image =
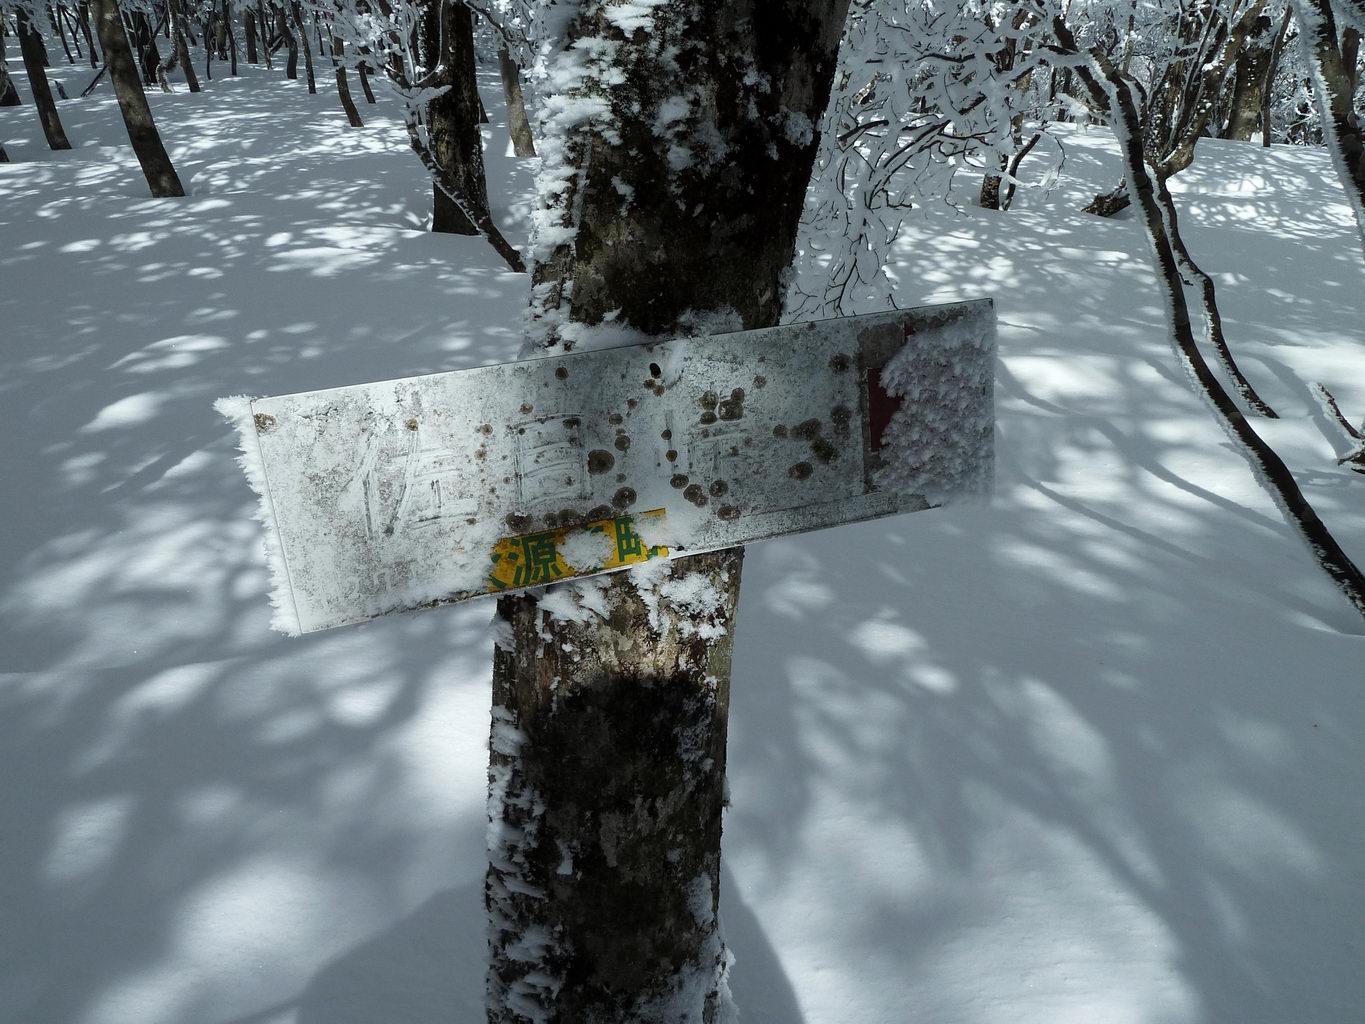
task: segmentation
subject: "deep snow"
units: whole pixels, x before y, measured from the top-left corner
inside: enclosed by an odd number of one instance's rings
[[[900,243],[895,262],[901,303],[994,295],[999,316],[997,499],[991,508],[924,513],[757,545],[748,551],[735,663],[722,913],[736,961],[732,988],[748,1024],[1090,1024],[1345,1024],[1365,1012],[1365,636],[1185,382],[1167,343],[1136,223],[1096,221],[1073,211],[1117,166],[1108,135],[1071,132],[1061,187],[1006,214],[935,210]],[[395,1024],[481,1020],[490,605],[484,602],[291,640],[272,633],[254,504],[212,399],[228,393],[275,394],[501,361],[515,355],[528,286],[479,242],[424,233],[428,186],[394,119],[362,105],[369,127],[349,131],[332,95],[247,67],[238,81],[216,76],[202,94],[150,97],[191,198],[148,200],[107,90],[59,105],[76,151],[47,154],[30,106],[0,110],[0,136],[15,163],[0,166],[0,464],[0,1023],[20,1024]],[[1233,352],[1284,420],[1268,432],[1350,552],[1365,561],[1365,480],[1332,464],[1343,447],[1306,389],[1323,379],[1355,418],[1365,415],[1364,272],[1348,211],[1322,152],[1207,142],[1177,195],[1191,248],[1220,284]],[[524,238],[531,169],[508,152],[489,75],[491,190],[506,230]],[[54,68],[75,96],[90,72]]]

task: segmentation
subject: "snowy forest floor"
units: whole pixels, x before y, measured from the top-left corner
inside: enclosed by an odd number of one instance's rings
[[[1365,635],[1183,378],[1168,343],[1137,222],[1096,220],[1075,211],[1118,167],[1111,135],[1074,130],[1060,186],[1006,214],[938,209],[911,225],[894,258],[900,304],[991,294],[999,310],[998,493],[991,507],[922,513],[757,545],[748,554],[736,645],[722,911],[736,961],[733,986],[745,1024],[1344,1024],[1365,1010]],[[261,542],[228,427],[210,407],[221,394],[276,394],[504,361],[515,355],[528,288],[479,241],[426,233],[429,186],[387,104],[360,107],[368,127],[348,130],[324,75],[316,98],[282,75],[244,66],[242,77],[150,99],[190,198],[148,200],[108,89],[58,105],[76,149],[47,153],[31,105],[0,110],[0,135],[14,163],[0,166],[0,494],[0,1023],[15,1024],[472,1024],[482,1019],[484,820],[491,642],[486,601],[293,640],[271,634]],[[1365,563],[1365,479],[1334,467],[1342,446],[1306,390],[1322,379],[1357,420],[1365,411],[1365,266],[1324,152],[1206,141],[1177,193],[1191,250],[1217,278],[1234,353],[1284,419],[1266,431],[1354,558]],[[525,238],[532,169],[509,155],[493,76],[484,77],[490,192],[508,234]],[[91,72],[53,67],[75,96]]]

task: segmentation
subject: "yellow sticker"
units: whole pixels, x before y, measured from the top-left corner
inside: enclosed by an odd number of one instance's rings
[[[635,527],[636,519],[663,522],[667,510],[655,509],[632,515],[603,519],[577,526],[503,538],[495,544],[486,580],[488,593],[544,585],[558,581],[624,567],[669,555],[668,547],[660,545],[648,546]]]

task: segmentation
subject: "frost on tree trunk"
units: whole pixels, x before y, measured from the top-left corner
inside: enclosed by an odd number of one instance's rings
[[[489,210],[479,123],[479,100],[475,78],[475,59],[472,16],[468,7],[458,3],[428,3],[423,20],[424,42],[430,67],[442,62],[447,72],[449,89],[427,105],[427,124],[431,151],[438,165],[458,183],[462,194],[484,211]],[[433,231],[475,236],[480,232],[438,184],[433,184]]]
[[[184,196],[184,191],[155,126],[138,74],[116,0],[92,0],[90,5],[115,92],[130,140],[153,197],[159,198]]]
[[[743,552],[731,549],[500,600],[490,770],[488,909],[490,917],[489,1021],[494,1023],[703,1022],[725,1020],[727,960],[717,918],[731,640]],[[539,137],[541,198],[533,280],[533,344],[559,352],[620,338],[764,327],[777,323],[847,4],[791,0],[728,0],[620,5],[584,0],[550,49]],[[609,512],[585,509],[555,513],[560,526]],[[620,512],[632,510],[632,497],[624,490]]]
[[[1295,14],[1300,26],[1300,38],[1306,64],[1313,72],[1325,139],[1355,215],[1362,245],[1365,245],[1365,135],[1359,115],[1353,105],[1354,67],[1348,67],[1339,44],[1338,32],[1329,0],[1294,0]]]

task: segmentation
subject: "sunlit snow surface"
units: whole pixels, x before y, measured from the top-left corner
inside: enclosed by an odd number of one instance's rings
[[[902,304],[994,295],[1000,320],[997,498],[993,509],[925,513],[755,546],[748,552],[736,655],[722,915],[736,959],[732,984],[746,1024],[1204,1024],[1342,1024],[1365,1007],[1365,643],[1360,625],[1294,540],[1180,373],[1169,349],[1134,221],[1095,221],[1071,211],[1115,172],[1109,139],[1072,133],[1061,189],[1007,214],[937,210],[905,236],[895,264]],[[210,405],[219,394],[289,392],[501,361],[515,355],[527,287],[478,242],[423,233],[429,189],[388,108],[361,107],[369,127],[349,131],[333,97],[249,68],[243,77],[151,99],[191,198],[147,200],[107,90],[60,106],[76,151],[47,154],[30,106],[0,109],[0,136],[15,163],[0,166],[0,422],[5,440],[0,579],[0,1021],[46,1024],[398,1024],[480,1020],[484,947],[481,904],[491,639],[487,602],[291,641],[272,634],[254,500],[233,462],[233,439]],[[1365,415],[1365,269],[1325,154],[1206,141],[1176,195],[1191,248],[1222,288],[1231,342],[1242,366],[1286,419],[1267,431],[1354,557],[1365,561],[1365,481],[1333,466],[1333,436],[1306,389],[1322,379],[1354,417]],[[485,76],[493,195],[508,233],[524,236],[531,169],[507,157],[494,76]],[[75,96],[90,72],[53,68]]]

